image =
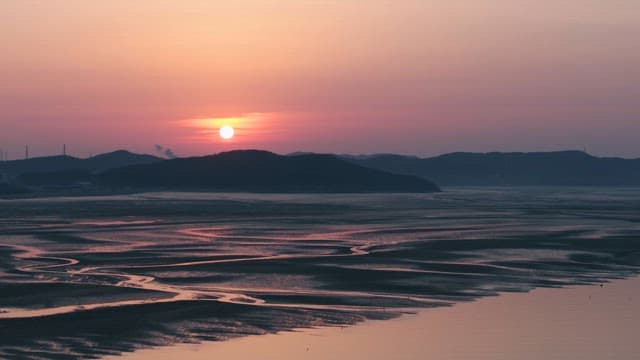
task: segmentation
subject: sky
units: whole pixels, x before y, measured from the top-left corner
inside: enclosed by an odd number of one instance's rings
[[[243,148],[265,149],[281,153],[304,151],[343,153],[396,153],[429,156],[456,151],[543,151],[582,149],[600,156],[640,157],[640,3],[636,0],[224,0],[121,0],[99,1],[73,0],[3,0],[0,4],[0,146],[11,158],[24,157],[24,145],[29,144],[32,156],[60,153],[65,142],[69,153],[80,157],[121,148],[152,154],[159,144],[182,156],[205,154]],[[227,141],[218,136],[219,126],[233,125],[237,136]]]

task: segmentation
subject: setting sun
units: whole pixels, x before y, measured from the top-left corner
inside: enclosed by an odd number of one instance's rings
[[[226,139],[230,139],[234,137],[234,134],[235,132],[233,127],[226,125],[222,127],[221,126],[219,133],[221,138]]]
[[[279,360],[460,359],[640,360],[640,245],[640,76],[639,65],[640,0],[216,0],[0,1],[0,359],[186,360],[275,358]]]

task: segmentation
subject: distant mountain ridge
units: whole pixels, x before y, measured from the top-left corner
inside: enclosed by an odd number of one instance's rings
[[[640,159],[596,157],[580,151],[538,152],[531,153],[515,152],[468,153],[464,152],[451,153],[429,158],[390,154],[358,155],[338,155],[298,152],[283,156],[265,151],[251,150],[234,151],[208,156],[167,160],[150,155],[142,155],[120,150],[83,159],[66,156],[54,156],[4,162],[0,162],[0,183],[11,183],[14,187],[5,187],[4,192],[12,191],[16,186],[62,186],[77,184],[136,187],[218,189],[223,191],[344,192],[393,191],[437,191],[439,186],[640,186]]]
[[[640,186],[640,159],[631,159],[596,157],[581,151],[559,151],[557,152],[535,152],[531,153],[515,152],[467,153],[463,152],[451,153],[429,158],[420,158],[412,156],[393,155],[347,156],[342,158],[356,164],[399,174],[414,175],[429,179],[441,186]]]
[[[294,156],[285,156],[258,150],[237,150],[209,156],[174,159],[156,163],[131,166],[110,170],[98,176],[100,184],[120,187],[182,189],[200,189],[220,191],[289,192],[432,192],[439,191],[438,187],[430,181],[414,176],[394,174],[353,164],[333,155],[306,154]]]
[[[90,172],[100,172],[119,167],[157,162],[165,160],[155,156],[143,154],[137,154],[124,150],[118,150],[112,152],[106,153],[83,159],[65,155],[40,157],[22,160],[16,160],[0,162],[0,171],[10,176],[18,176],[31,173],[46,173],[82,170]]]

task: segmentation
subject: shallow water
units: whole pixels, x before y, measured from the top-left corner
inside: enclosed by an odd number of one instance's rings
[[[448,307],[421,311],[417,314],[388,321],[371,321],[352,327],[327,327],[240,338],[224,342],[208,342],[143,350],[104,360],[172,360],[179,359],[202,360],[214,359],[311,360],[329,359],[378,360],[398,359],[405,360],[514,360],[537,360],[541,359],[568,360],[578,359],[585,360],[636,360],[640,351],[637,335],[640,331],[640,278],[613,281],[604,285],[581,286],[559,289],[536,289],[528,293],[512,293]]]
[[[525,189],[456,189],[437,194],[325,195],[279,195],[160,193],[107,197],[0,200],[0,357],[10,359],[35,358],[85,358],[128,352],[139,348],[270,333],[301,327],[354,324],[366,319],[387,319],[422,308],[451,305],[505,292],[581,284],[595,284],[636,274],[640,268],[640,193],[639,189],[533,188]]]

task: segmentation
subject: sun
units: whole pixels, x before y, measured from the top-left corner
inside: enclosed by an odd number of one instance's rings
[[[221,138],[227,140],[233,138],[235,133],[234,128],[228,125],[227,125],[220,127],[219,133]]]

